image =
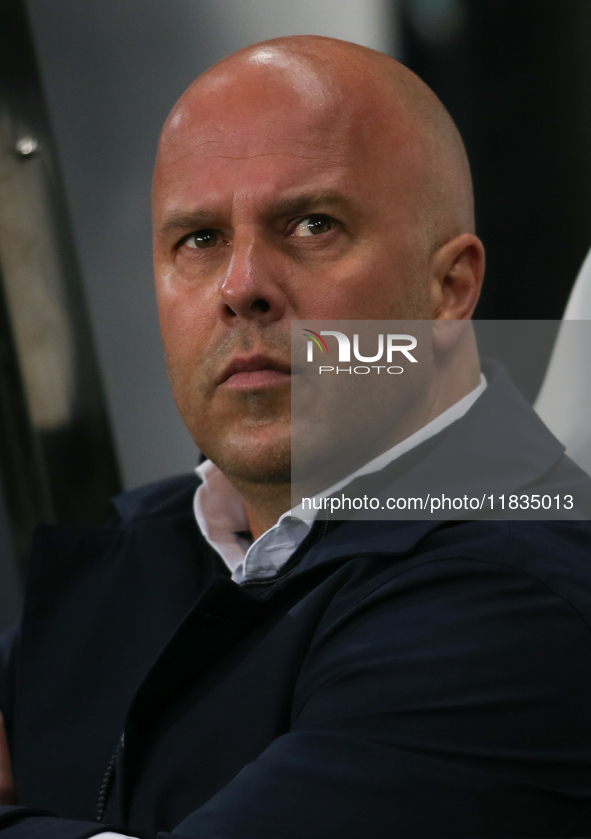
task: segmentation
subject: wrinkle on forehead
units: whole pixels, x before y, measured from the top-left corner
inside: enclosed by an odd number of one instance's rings
[[[222,134],[216,137],[199,138],[192,142],[171,146],[166,156],[166,165],[173,167],[180,166],[193,160],[217,160],[242,161],[281,157],[313,162],[318,161],[320,153],[325,166],[329,166],[339,163],[343,158],[344,146],[333,139],[325,142],[320,138],[303,140],[299,137],[270,138],[262,137],[255,130],[251,137],[252,142],[248,143],[248,137],[242,134],[239,141],[234,142],[232,137]]]

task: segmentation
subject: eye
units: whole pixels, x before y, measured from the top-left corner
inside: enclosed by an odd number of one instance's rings
[[[184,243],[187,247],[194,249],[205,249],[214,247],[220,243],[221,237],[218,231],[213,229],[203,229],[190,234],[185,240]]]
[[[294,229],[291,235],[298,237],[308,237],[328,232],[333,226],[333,221],[330,217],[323,215],[310,215],[299,222]]]

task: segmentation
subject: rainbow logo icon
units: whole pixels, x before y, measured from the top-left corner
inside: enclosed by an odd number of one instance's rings
[[[326,351],[328,354],[328,348],[324,340],[321,335],[308,329],[304,329],[303,332],[304,335],[314,341],[323,354]],[[309,351],[308,356],[311,361],[310,355],[312,354]],[[311,350],[311,343],[309,346]]]

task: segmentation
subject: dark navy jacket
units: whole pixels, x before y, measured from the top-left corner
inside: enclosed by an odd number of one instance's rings
[[[370,522],[318,523],[276,581],[238,586],[195,527],[191,503],[197,479],[185,476],[121,496],[117,522],[101,530],[43,527],[38,534],[20,636],[4,645],[0,702],[7,719],[20,806],[0,808],[0,825],[7,839],[82,839],[106,827],[145,837],[170,834],[198,839],[315,839],[580,836],[591,832],[591,528],[586,522]],[[519,454],[514,484],[589,492],[589,480],[563,456],[562,449],[499,372],[471,411],[451,428],[450,470],[483,406],[505,395],[492,423],[483,422],[480,458],[493,436]],[[531,448],[537,447],[538,475],[532,470]],[[408,469],[420,468],[418,451]]]

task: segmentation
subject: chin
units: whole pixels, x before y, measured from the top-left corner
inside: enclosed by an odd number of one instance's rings
[[[265,484],[288,484],[291,480],[291,438],[279,440],[269,440],[241,439],[226,440],[222,445],[216,446],[214,450],[209,451],[202,447],[202,452],[218,466],[228,479],[236,483]]]

